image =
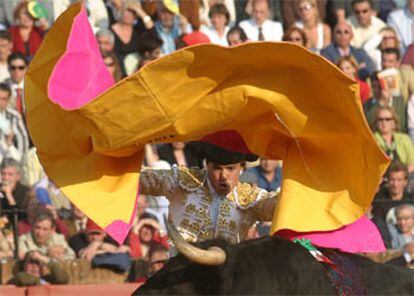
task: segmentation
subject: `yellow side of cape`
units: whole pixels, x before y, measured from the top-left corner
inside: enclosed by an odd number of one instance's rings
[[[216,131],[233,130],[240,134],[251,151],[261,156],[284,160],[281,200],[275,210],[272,231],[285,228],[300,231],[331,230],[353,222],[362,215],[371,202],[374,193],[388,162],[373,138],[363,115],[356,84],[323,58],[295,45],[286,43],[250,43],[232,48],[204,45],[183,49],[149,64],[137,73],[123,80],[88,104],[76,110],[66,111],[50,101],[47,96],[48,79],[55,64],[64,51],[72,20],[78,11],[73,7],[58,22],[48,34],[27,75],[26,82],[27,114],[30,132],[47,173],[78,206],[101,226],[106,226],[117,219],[128,223],[134,206],[143,145],[149,143],[197,140]]]

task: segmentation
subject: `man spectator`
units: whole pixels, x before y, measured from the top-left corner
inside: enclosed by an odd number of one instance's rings
[[[352,1],[346,0],[334,0],[336,1],[331,1],[331,10],[332,11],[328,11],[329,17],[327,18],[335,20],[334,21],[330,23],[336,24],[345,21],[347,17],[349,17],[352,13]],[[374,1],[371,3],[376,15],[380,10],[380,5],[379,1]],[[330,12],[332,12],[333,15],[330,15]]]
[[[86,230],[86,226],[88,219],[86,215],[74,204],[72,202],[71,207],[71,215],[69,218],[62,220],[65,224],[68,231],[68,238],[70,238],[77,234],[85,231]]]
[[[260,161],[260,165],[258,166],[247,169],[246,172],[254,174],[257,178],[258,182],[258,187],[270,192],[271,191],[276,191],[276,192],[280,190],[281,180],[281,168],[278,161],[273,159],[261,158]]]
[[[22,157],[29,147],[29,139],[25,125],[21,116],[17,111],[12,109],[8,107],[11,97],[12,93],[10,87],[4,83],[0,83],[0,143],[4,143],[0,149],[2,153],[5,157],[10,157],[20,161]]]
[[[23,261],[21,271],[14,275],[12,279],[7,283],[11,285],[24,286],[28,286],[48,284],[68,284],[69,280],[69,274],[56,263],[52,262],[46,264],[37,259],[36,251],[29,251],[26,255]]]
[[[24,55],[20,52],[16,52],[11,54],[8,58],[8,65],[10,73],[10,78],[5,81],[6,84],[8,84],[12,91],[12,95],[9,103],[9,107],[17,110],[23,117],[24,111],[24,95],[23,91],[24,87],[24,76],[27,69],[28,63]]]
[[[36,217],[32,231],[19,237],[19,257],[22,261],[27,253],[33,251],[32,259],[37,260],[45,264],[49,264],[50,262],[62,260],[70,260],[75,258],[75,254],[66,241],[63,235],[55,232],[55,222],[51,214],[43,214]]]
[[[20,183],[21,177],[21,170],[19,162],[15,160],[10,158],[5,158],[0,165],[1,177],[2,182],[0,186],[1,193],[0,201],[1,209],[6,210],[16,208],[19,210],[19,215],[18,213],[19,220],[26,219],[25,206],[27,201],[30,188],[25,186]],[[9,219],[11,222],[11,215]]]
[[[239,25],[244,31],[250,41],[281,41],[283,36],[283,29],[281,23],[273,21],[269,19],[270,15],[270,6],[268,0],[253,0],[252,7],[252,18],[247,20],[241,21]]]
[[[104,53],[113,52],[115,45],[115,37],[113,33],[110,30],[106,29],[102,29],[97,32],[95,36],[99,46],[101,53]]]
[[[379,33],[381,29],[385,27],[386,25],[382,20],[375,16],[375,12],[372,8],[372,4],[371,0],[353,0],[352,3],[353,15],[348,18],[347,20],[351,27],[353,31],[353,40],[351,41],[351,45],[358,48],[362,48],[367,40]]]
[[[414,239],[414,205],[406,204],[402,204],[395,208],[397,221],[396,226],[392,225],[389,225],[389,231],[390,229],[392,248],[397,249],[404,247],[408,243],[412,242]]]
[[[368,122],[374,128],[375,113],[379,106],[391,106],[395,112],[398,117],[399,123],[399,131],[407,132],[407,105],[404,100],[401,96],[393,96],[390,90],[387,86],[379,77],[378,72],[374,72],[371,76],[370,80],[372,89],[373,97],[364,103],[364,112]]]
[[[395,11],[389,14],[387,21],[388,24],[396,30],[404,52],[409,45],[414,42],[414,0],[407,0],[407,5],[403,8]]]
[[[149,252],[148,250],[149,256],[148,265],[146,275],[141,277],[137,277],[136,271],[132,271],[133,274],[131,280],[129,281],[141,283],[145,283],[148,279],[150,277],[155,273],[163,268],[167,262],[169,258],[168,248],[161,244],[153,243],[150,247]]]
[[[386,186],[382,187],[377,194],[374,199],[372,212],[373,216],[385,220],[390,209],[404,202],[413,202],[412,195],[407,193],[406,191],[408,183],[408,171],[407,166],[399,162],[394,162],[389,168],[387,172],[387,177]]]
[[[86,230],[77,234],[69,239],[69,244],[75,252],[78,257],[91,261],[97,254],[110,253],[120,253],[129,252],[129,248],[125,245],[119,246],[112,238],[108,237],[103,229],[99,227],[96,223],[89,219],[88,220],[86,226]]]
[[[173,1],[165,1],[169,5],[164,4],[164,1],[158,1],[157,10],[158,20],[155,24],[155,28],[158,35],[163,41],[162,50],[164,54],[168,54],[176,50],[176,46],[175,41],[180,35],[185,34],[191,32],[191,28],[186,18],[179,14],[178,4]]]
[[[365,80],[374,70],[374,66],[371,60],[367,54],[363,49],[359,49],[351,46],[351,41],[353,37],[352,27],[347,22],[341,22],[336,25],[334,29],[334,42],[325,48],[321,50],[320,54],[335,64],[338,61],[340,57],[347,56],[351,56],[357,61],[359,68],[358,75],[361,80]]]
[[[398,49],[389,48],[382,51],[381,57],[381,61],[382,69],[385,70],[390,69],[394,69],[397,75],[395,77],[397,83],[395,85],[400,87],[394,90],[396,91],[392,95],[401,95],[406,103],[407,102],[411,94],[414,94],[414,69],[409,66],[404,66],[400,65],[400,53]]]
[[[78,244],[76,247],[76,251],[79,257],[86,260],[91,261],[93,267],[100,267],[107,268],[112,270],[126,272],[131,266],[132,261],[129,254],[130,250],[128,246],[124,245],[119,246],[116,242],[108,238],[104,230],[91,220],[88,220],[86,233],[79,234],[82,239],[78,240]],[[76,238],[76,235],[72,240]]]
[[[2,30],[4,31],[0,31],[0,83],[4,81],[10,77],[10,73],[8,67],[7,60],[10,55],[12,51],[12,41],[10,33],[8,31]]]

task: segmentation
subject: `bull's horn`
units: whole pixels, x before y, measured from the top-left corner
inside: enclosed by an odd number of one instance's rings
[[[191,261],[203,265],[216,266],[220,265],[224,263],[226,259],[226,254],[224,250],[219,247],[214,246],[209,248],[208,250],[204,250],[196,247],[185,241],[171,221],[166,223],[168,233],[170,238],[173,242],[178,251]]]

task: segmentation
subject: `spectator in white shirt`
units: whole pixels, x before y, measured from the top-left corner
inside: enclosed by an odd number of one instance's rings
[[[12,94],[11,98],[9,102],[9,107],[18,111],[22,116],[24,112],[24,97],[23,93],[24,85],[24,78],[27,68],[28,64],[26,59],[24,55],[19,52],[15,52],[10,55],[7,60],[8,64],[8,68],[10,73],[10,78],[5,80],[5,83],[11,88]]]
[[[211,26],[201,25],[201,31],[209,37],[211,43],[224,46],[228,46],[227,35],[229,28],[228,24],[230,19],[230,15],[225,5],[220,3],[218,3],[211,7],[209,15],[211,22]]]
[[[386,26],[386,25],[382,20],[375,16],[374,11],[372,8],[371,0],[353,0],[352,3],[353,15],[346,19],[351,26],[354,36],[351,45],[355,47],[360,48],[364,46],[365,42],[374,36],[379,34],[380,30]]]
[[[405,8],[397,10],[393,12],[388,16],[387,23],[396,30],[400,41],[401,41],[402,45],[403,53],[410,44],[414,42],[414,0],[407,0],[407,4]]]
[[[273,21],[269,19],[270,15],[270,6],[268,0],[253,0],[252,7],[252,18],[244,21],[240,22],[240,26],[245,32],[247,36],[250,41],[281,41],[283,34],[283,29],[281,23]]]
[[[28,146],[28,136],[21,117],[16,111],[8,108],[7,107],[10,97],[11,91],[9,87],[4,83],[0,83],[0,160],[7,158],[12,158],[20,162],[23,153]]]

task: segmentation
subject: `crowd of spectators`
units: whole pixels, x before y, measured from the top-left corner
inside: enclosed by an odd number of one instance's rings
[[[329,60],[360,86],[360,97],[367,120],[379,145],[392,160],[375,197],[372,209],[368,214],[379,228],[388,249],[402,251],[404,256],[398,261],[400,265],[409,266],[414,256],[414,0],[167,0],[37,0],[47,13],[40,15],[31,9],[25,0],[0,1],[0,204],[0,261],[14,256],[20,260],[15,276],[9,283],[21,285],[51,283],[60,284],[68,282],[68,275],[57,265],[59,261],[80,258],[90,261],[93,266],[104,267],[123,272],[130,270],[129,280],[141,282],[164,265],[168,257],[168,244],[163,217],[168,208],[168,201],[162,197],[140,196],[135,222],[124,244],[119,245],[65,197],[43,171],[26,128],[24,96],[24,75],[49,28],[60,14],[75,1],[84,3],[105,64],[116,82],[133,73],[151,61],[186,46],[202,43],[209,43],[225,46],[235,46],[246,42],[263,41],[286,41],[302,46]],[[158,169],[167,169],[174,165],[204,167],[203,157],[197,143],[176,142],[162,145],[147,145],[145,165]],[[268,190],[279,191],[282,178],[282,162],[262,158],[258,163],[249,164],[240,180]],[[256,224],[249,233],[249,239],[268,233],[270,225]],[[17,241],[13,236],[17,232]]]

